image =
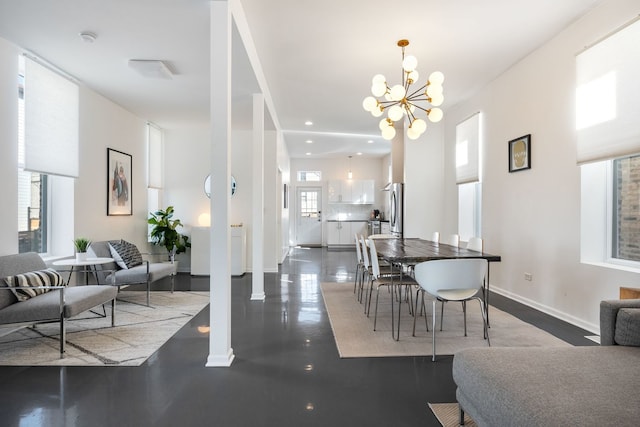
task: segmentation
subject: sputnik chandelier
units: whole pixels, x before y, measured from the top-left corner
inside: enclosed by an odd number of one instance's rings
[[[416,117],[414,113],[416,109],[424,111],[431,122],[439,122],[443,116],[442,110],[438,108],[444,101],[442,84],[444,80],[444,74],[438,71],[431,73],[426,84],[416,90],[412,85],[418,81],[417,60],[415,56],[409,55],[405,56],[405,47],[409,45],[409,40],[403,39],[396,43],[402,50],[402,83],[390,87],[384,75],[378,74],[373,77],[371,91],[373,96],[366,97],[363,102],[363,108],[375,117],[381,117],[387,109],[387,117],[381,120],[379,125],[383,139],[392,140],[396,134],[394,122],[402,120],[405,114],[408,118],[409,122],[407,133],[409,139],[415,140],[426,130],[427,124],[425,120]]]

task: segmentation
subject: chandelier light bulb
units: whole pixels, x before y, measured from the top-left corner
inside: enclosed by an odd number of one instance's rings
[[[385,76],[381,74],[378,74],[373,77],[372,82],[373,85],[380,83],[385,84],[386,87],[386,80]]]
[[[443,88],[441,85],[437,84],[429,84],[426,90],[426,95],[430,97],[440,94],[440,96],[443,92]]]
[[[413,127],[409,127],[407,130],[407,135],[409,139],[414,140],[418,139],[420,135],[420,132],[419,132],[415,129]]]
[[[395,137],[396,133],[395,128],[392,126],[388,126],[382,131],[382,135],[383,139],[387,140],[391,140]]]
[[[377,107],[377,101],[374,97],[370,96],[368,96],[363,100],[363,104],[362,104],[365,111],[369,111],[370,112],[375,108]]]
[[[430,74],[429,78],[429,82],[433,84],[439,85],[443,85],[442,84],[444,80],[444,75],[443,73],[439,71],[435,71]]]
[[[412,70],[414,71],[409,72],[407,76],[407,78],[413,82],[417,82],[419,78],[419,74],[417,70]]]
[[[389,123],[387,118],[383,118],[379,123],[379,129],[382,131],[387,127],[389,126]]]
[[[395,106],[390,107],[388,113],[388,118],[395,122],[403,118],[403,108],[397,105],[393,105]]]
[[[412,72],[417,66],[417,59],[414,55],[409,55],[404,58],[404,59],[402,63],[403,69],[407,72]]]
[[[440,106],[443,102],[444,100],[444,96],[440,93],[441,94],[437,94],[430,97],[431,99],[430,104],[431,102],[432,106],[436,107]]]
[[[435,123],[439,122],[442,118],[443,117],[443,113],[441,109],[437,108],[432,108],[428,114],[428,116],[429,120]]]
[[[383,96],[387,91],[387,87],[385,83],[383,81],[382,83],[378,82],[372,85],[371,90],[372,94],[377,97]]]
[[[410,127],[420,134],[424,133],[427,127],[427,126],[426,122],[422,119],[415,119]]]
[[[383,115],[383,110],[381,107],[377,107],[372,110],[371,111],[371,115],[372,113],[373,117],[379,117]]]
[[[391,100],[394,101],[399,101],[403,99],[405,97],[406,93],[404,86],[398,84],[398,85],[393,86],[390,91]]]

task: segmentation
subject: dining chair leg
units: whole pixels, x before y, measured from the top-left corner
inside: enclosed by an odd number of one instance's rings
[[[432,362],[435,362],[436,358],[436,340],[435,336],[436,330],[436,300],[434,299],[432,303]]]
[[[442,300],[441,303],[441,324],[440,331],[442,331],[443,325],[443,319],[444,305],[446,301]]]
[[[354,294],[356,294],[357,287],[360,270],[361,265],[359,263],[356,265],[356,269],[354,281]]]
[[[485,336],[483,337],[488,340],[488,345],[491,346],[490,341],[488,330],[489,329],[488,320],[485,310],[484,303],[480,298],[477,298],[480,304],[482,315],[483,316],[484,332]]]
[[[417,289],[416,292],[416,297],[414,311],[415,315],[414,315],[412,336],[416,337],[415,336],[416,324],[416,320],[418,316],[417,314],[419,298],[419,294],[421,293],[421,313],[425,313],[424,315],[425,317],[426,331],[429,332],[428,323],[428,319],[426,314],[426,310],[424,300],[424,291],[421,290],[423,289]]]
[[[466,305],[466,301],[462,301],[463,314],[464,324],[464,336],[467,337],[467,324]]]
[[[376,301],[374,315],[374,326],[373,330],[376,331],[377,319],[378,304],[379,296],[379,290],[380,286],[377,287]],[[393,334],[393,329],[392,332]]]

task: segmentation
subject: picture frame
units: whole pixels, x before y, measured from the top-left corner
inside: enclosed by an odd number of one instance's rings
[[[133,214],[132,207],[132,155],[107,147],[107,216],[124,216]]]
[[[508,146],[508,150],[509,156],[508,160],[509,170],[510,173],[526,170],[531,168],[531,134],[528,134],[509,141]]]

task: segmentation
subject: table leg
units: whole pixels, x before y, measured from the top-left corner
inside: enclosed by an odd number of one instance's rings
[[[490,327],[489,322],[489,296],[490,274],[490,263],[488,263],[487,266],[487,274],[485,288],[484,302],[485,308],[484,306],[486,317],[487,327]]]
[[[392,338],[395,339],[395,323],[394,306],[394,279],[393,281],[394,273],[394,266],[393,261],[390,265],[391,277],[390,289],[391,293],[391,308],[392,314],[391,318],[392,322]]]

